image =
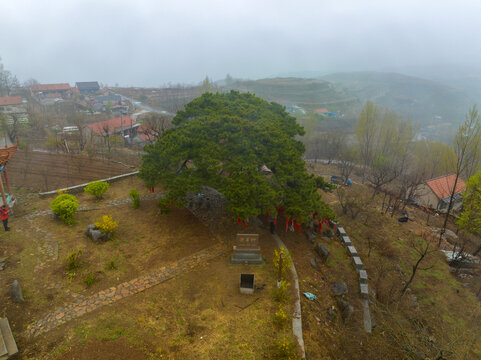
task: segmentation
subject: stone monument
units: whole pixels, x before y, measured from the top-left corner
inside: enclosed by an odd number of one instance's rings
[[[233,247],[233,253],[231,256],[231,264],[263,264],[262,256],[259,245],[259,234],[237,234],[235,245]]]

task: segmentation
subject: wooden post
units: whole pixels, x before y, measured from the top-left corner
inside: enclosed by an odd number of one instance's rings
[[[4,168],[4,172],[5,180],[8,192],[12,197],[12,193],[11,190],[8,176],[6,168]]]
[[[3,182],[3,179],[0,174],[0,189],[3,201],[3,204],[6,206],[8,206],[5,194]]]

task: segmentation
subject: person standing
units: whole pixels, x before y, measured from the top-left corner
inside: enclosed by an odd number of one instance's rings
[[[7,206],[3,205],[0,208],[0,219],[2,220],[4,227],[5,231],[9,231],[10,229],[8,226],[8,217],[9,209]]]

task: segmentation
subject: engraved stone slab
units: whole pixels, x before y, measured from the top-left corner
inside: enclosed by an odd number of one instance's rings
[[[259,239],[259,235],[257,234],[237,234],[236,241],[233,249],[235,253],[236,252],[246,252],[251,253],[256,252],[260,252]]]

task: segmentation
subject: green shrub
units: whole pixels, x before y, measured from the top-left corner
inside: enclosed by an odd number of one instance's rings
[[[134,189],[132,189],[129,194],[129,195],[132,200],[132,207],[135,209],[139,208],[140,202],[140,197],[138,192]]]
[[[278,287],[277,286],[274,288],[273,295],[275,300],[279,302],[285,302],[289,299],[289,294],[288,289],[290,285],[291,284],[284,280],[281,280]]]
[[[286,312],[284,306],[280,303],[278,311],[275,312],[274,317],[274,323],[278,328],[282,329],[286,327],[289,321],[289,316]]]
[[[93,195],[98,199],[102,199],[103,194],[106,192],[110,185],[106,182],[102,181],[94,181],[90,183],[84,188],[85,192],[89,194]]]
[[[75,251],[71,251],[73,252],[67,257],[67,263],[66,268],[69,272],[70,271],[74,270],[80,267],[80,257],[82,253],[82,250],[80,249]]]
[[[88,287],[89,287],[93,284],[98,280],[94,273],[90,272],[89,272],[87,276],[85,277],[84,281],[87,286]]]
[[[273,358],[276,359],[294,360],[299,358],[296,350],[296,346],[293,340],[286,337],[284,337],[275,341],[273,347]]]
[[[61,194],[52,201],[50,205],[53,213],[59,218],[69,225],[74,223],[74,216],[78,208],[78,202],[74,195],[66,194]]]
[[[114,260],[111,260],[111,261],[107,263],[106,268],[109,270],[113,270],[117,269],[117,265],[115,264]]]
[[[118,226],[118,223],[114,220],[113,220],[112,216],[108,215],[103,215],[99,220],[94,223],[95,227],[103,233],[112,234]]]

